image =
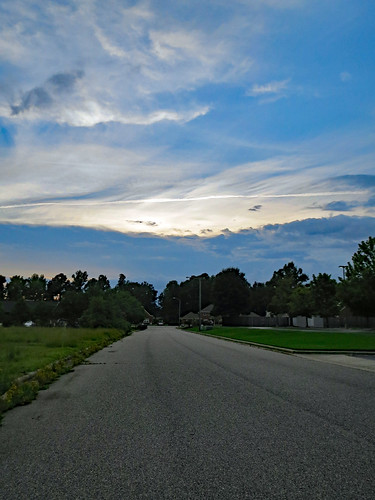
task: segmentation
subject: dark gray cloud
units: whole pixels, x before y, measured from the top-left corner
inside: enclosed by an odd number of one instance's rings
[[[18,105],[11,105],[12,115],[16,115],[32,108],[37,108],[41,109],[49,107],[52,104],[53,100],[49,93],[42,87],[37,87],[27,92],[22,96],[21,103]]]
[[[259,211],[262,207],[262,205],[255,205],[247,210],[251,211]]]
[[[356,207],[358,205],[357,204],[345,202],[346,201],[336,201],[327,204],[323,206],[323,210],[332,211],[349,211]]]
[[[127,222],[137,224],[143,224],[149,226],[157,226],[158,224],[156,222],[152,221],[134,220],[127,220]]]
[[[375,187],[375,175],[347,175],[343,176],[338,176],[330,179],[334,183],[346,184],[351,187],[360,187],[364,188]]]
[[[60,99],[61,94],[69,94],[73,92],[76,82],[84,76],[83,71],[74,71],[55,74],[48,79],[43,86],[36,87],[28,91],[22,95],[20,104],[15,105],[11,105],[12,114],[13,116],[32,109],[45,109],[50,107]]]
[[[54,75],[47,80],[47,85],[52,86],[55,91],[60,92],[67,92],[72,91],[74,87],[76,82],[83,77],[84,73],[82,70],[77,71],[73,72],[58,73]]]

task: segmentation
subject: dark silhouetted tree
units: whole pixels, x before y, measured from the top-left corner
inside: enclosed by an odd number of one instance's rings
[[[250,313],[250,286],[243,273],[237,268],[228,268],[223,270],[215,276],[213,286],[212,296],[213,296],[214,307],[212,314],[216,316],[220,314],[223,318],[223,322],[225,322],[225,318],[236,316],[242,313]]]
[[[319,273],[318,276],[313,275],[313,278],[310,285],[311,289],[312,303],[314,314],[319,315],[324,318],[325,327],[329,327],[329,317],[336,316],[339,312],[339,303],[337,295],[337,283],[328,273]]]
[[[357,250],[352,257],[352,261],[347,263],[345,279],[340,279],[340,296],[344,304],[350,308],[355,315],[362,315],[366,317],[375,316],[375,237],[370,236],[367,240],[360,243]]]
[[[12,276],[6,286],[6,295],[8,300],[16,301],[20,300],[24,298],[26,294],[26,279],[18,275],[14,275],[16,276]]]
[[[48,300],[61,300],[63,293],[68,290],[70,286],[70,282],[65,274],[59,273],[48,282],[46,296]]]

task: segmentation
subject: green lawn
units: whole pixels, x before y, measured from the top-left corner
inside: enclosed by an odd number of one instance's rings
[[[52,328],[0,327],[0,395],[7,391],[15,379],[23,375],[45,367],[52,363],[70,356],[76,356],[87,349],[88,354],[124,336],[123,332],[116,330],[101,328],[96,329],[74,328]]]
[[[202,332],[206,334],[246,341],[273,346],[294,349],[344,350],[375,350],[375,332],[343,332],[277,329],[255,329],[239,327],[220,327]]]

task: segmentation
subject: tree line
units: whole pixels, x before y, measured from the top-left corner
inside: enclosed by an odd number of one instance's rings
[[[214,305],[212,316],[221,315],[224,323],[234,317],[252,312],[264,317],[267,312],[274,315],[287,314],[291,318],[298,316],[310,317],[314,315],[323,317],[327,325],[328,318],[338,315],[344,308],[348,308],[353,315],[368,317],[375,316],[375,237],[369,237],[369,239],[361,242],[351,261],[344,268],[344,276],[337,281],[328,273],[313,274],[311,281],[301,268],[290,262],[274,272],[270,280],[264,283],[255,282],[251,285],[239,268],[226,268],[215,276],[204,275],[193,276],[182,282],[170,281],[159,298],[165,321],[175,322],[178,312],[183,316],[191,311],[198,312],[199,306],[203,308],[210,304]],[[198,295],[198,287],[200,287],[200,305]]]
[[[313,275],[311,280],[294,262],[287,263],[273,274],[269,281],[263,283],[255,282],[251,284],[246,280],[245,274],[235,267],[224,269],[214,276],[204,273],[199,276],[193,276],[179,283],[175,280],[170,281],[159,296],[153,285],[147,282],[140,283],[127,280],[125,274],[120,274],[116,285],[112,289],[108,278],[104,275],[89,279],[87,271],[78,270],[69,278],[63,272],[48,280],[42,275],[34,274],[28,278],[17,275],[13,276],[7,281],[5,277],[0,275],[0,321],[4,324],[20,324],[29,319],[40,325],[48,325],[59,319],[70,325],[97,327],[101,326],[123,328],[129,323],[137,323],[143,320],[146,311],[156,317],[162,317],[166,323],[177,324],[179,317],[213,304],[212,316],[222,316],[224,321],[236,316],[253,312],[263,317],[267,312],[275,315],[286,314],[290,317],[318,315],[326,319],[338,314],[344,308],[348,308],[354,315],[368,317],[375,316],[375,238],[370,236],[367,240],[360,243],[357,250],[344,268],[344,276],[337,281],[325,272]],[[4,301],[16,302],[10,314],[6,314],[3,305]]]
[[[105,275],[100,275],[96,278],[89,278],[87,271],[77,270],[69,279],[64,273],[59,273],[50,280],[46,279],[43,275],[33,274],[29,279],[19,275],[11,276],[8,282],[5,277],[0,274],[0,322],[5,326],[22,324],[26,321],[31,320],[41,326],[47,326],[53,324],[66,324],[70,326],[109,327],[128,329],[130,323],[139,323],[145,318],[145,308],[152,313],[157,309],[157,293],[153,286],[146,282],[140,283],[127,280],[125,274],[120,274],[116,286],[112,288],[108,279]],[[11,311],[7,313],[4,301],[13,302]]]

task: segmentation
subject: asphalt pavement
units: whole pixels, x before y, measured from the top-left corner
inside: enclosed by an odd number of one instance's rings
[[[42,392],[32,404],[6,413],[0,428],[0,499],[262,499],[374,499],[375,437],[375,376],[373,372],[255,348],[177,330],[171,327],[157,326],[134,334],[93,355],[86,364],[77,367]]]

